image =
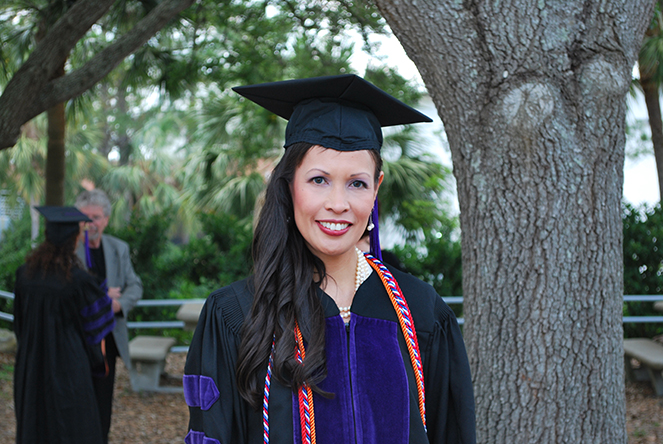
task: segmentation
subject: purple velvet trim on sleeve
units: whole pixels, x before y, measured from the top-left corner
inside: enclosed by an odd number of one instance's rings
[[[209,410],[211,407],[219,398],[220,393],[214,381],[211,377],[198,375],[183,375],[183,387],[185,400],[188,406],[193,407],[199,407],[203,410]]]
[[[98,298],[96,301],[80,310],[83,319],[83,329],[86,335],[86,340],[88,344],[97,344],[113,330],[115,325],[115,320],[114,313],[110,307],[112,300],[107,296]],[[94,317],[101,313],[101,316],[94,318]]]
[[[195,430],[190,430],[184,440],[186,444],[221,444],[217,439],[207,437],[203,432],[193,431]]]
[[[98,298],[95,302],[81,309],[81,315],[85,317],[91,316],[99,312],[113,302],[107,295],[106,297],[102,297]]]
[[[98,329],[102,327],[106,324],[113,324],[114,316],[113,311],[109,310],[100,317],[91,321],[84,323],[83,327],[85,332],[90,332],[94,330]]]
[[[110,316],[105,316],[107,323],[103,329],[99,330],[96,334],[92,335],[86,335],[86,341],[90,344],[97,344],[109,334],[113,331],[116,323],[112,312],[110,312]]]
[[[382,257],[379,236],[379,225],[378,218],[379,220],[378,207],[378,200],[376,196],[376,198],[371,216],[374,226],[373,230],[371,230],[369,234],[370,242],[370,254],[379,260],[382,261]]]
[[[406,444],[409,439],[410,414],[408,381],[402,354],[398,342],[399,327],[395,322],[364,317],[353,314],[350,326],[350,360],[355,417],[357,418],[357,441],[365,444],[396,443]]]

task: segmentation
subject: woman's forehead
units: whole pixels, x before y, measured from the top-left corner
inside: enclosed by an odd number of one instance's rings
[[[309,149],[297,169],[307,169],[313,167],[334,170],[339,168],[369,172],[372,176],[376,165],[374,157],[367,150],[351,151],[341,151],[324,147],[319,145],[315,145]]]

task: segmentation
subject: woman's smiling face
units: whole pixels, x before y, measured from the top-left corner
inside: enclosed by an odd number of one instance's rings
[[[324,262],[328,259],[351,252],[354,256],[354,247],[364,232],[383,176],[382,171],[376,184],[375,177],[375,160],[368,151],[339,151],[314,145],[307,153],[297,169],[290,185],[292,196],[295,222],[310,250]]]

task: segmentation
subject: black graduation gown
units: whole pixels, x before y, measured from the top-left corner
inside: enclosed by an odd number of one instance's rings
[[[405,296],[414,320],[423,361],[427,419],[427,433],[423,426],[418,409],[416,384],[411,362],[395,311],[377,273],[373,272],[357,291],[352,306],[349,328],[345,327],[333,300],[323,292],[319,292],[326,316],[326,347],[328,376],[319,386],[336,394],[332,401],[313,394],[318,444],[344,443],[475,444],[475,421],[473,392],[469,367],[462,336],[453,312],[428,284],[390,267]],[[241,281],[211,293],[204,306],[188,353],[184,376],[185,396],[190,412],[190,430],[186,438],[187,443],[257,444],[263,442],[262,412],[252,410],[237,392],[235,372],[241,325],[251,306],[252,295],[246,281]],[[296,396],[272,378],[269,404],[269,440],[273,444],[301,443]]]
[[[67,282],[62,277],[51,274],[44,276],[39,273],[28,277],[26,265],[17,269],[15,289],[14,316],[14,329],[18,344],[14,374],[14,393],[17,424],[16,443],[79,443],[94,444],[103,442],[102,429],[92,382],[93,372],[103,372],[105,367],[100,342],[103,337],[112,330],[115,322],[110,298],[98,287],[91,276],[75,266],[71,271],[72,279]]]

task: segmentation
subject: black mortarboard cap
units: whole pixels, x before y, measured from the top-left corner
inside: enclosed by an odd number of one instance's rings
[[[79,222],[91,222],[91,219],[74,207],[52,206],[42,206],[34,208],[46,219],[46,238],[52,243],[56,245],[61,245],[67,240],[79,232],[80,228]]]
[[[352,151],[369,149],[380,150],[383,141],[381,127],[422,122],[432,122],[430,118],[393,97],[360,77],[353,74],[319,77],[283,81],[236,87],[234,91],[289,121],[286,130],[285,148],[297,142],[306,142],[341,151]]]

